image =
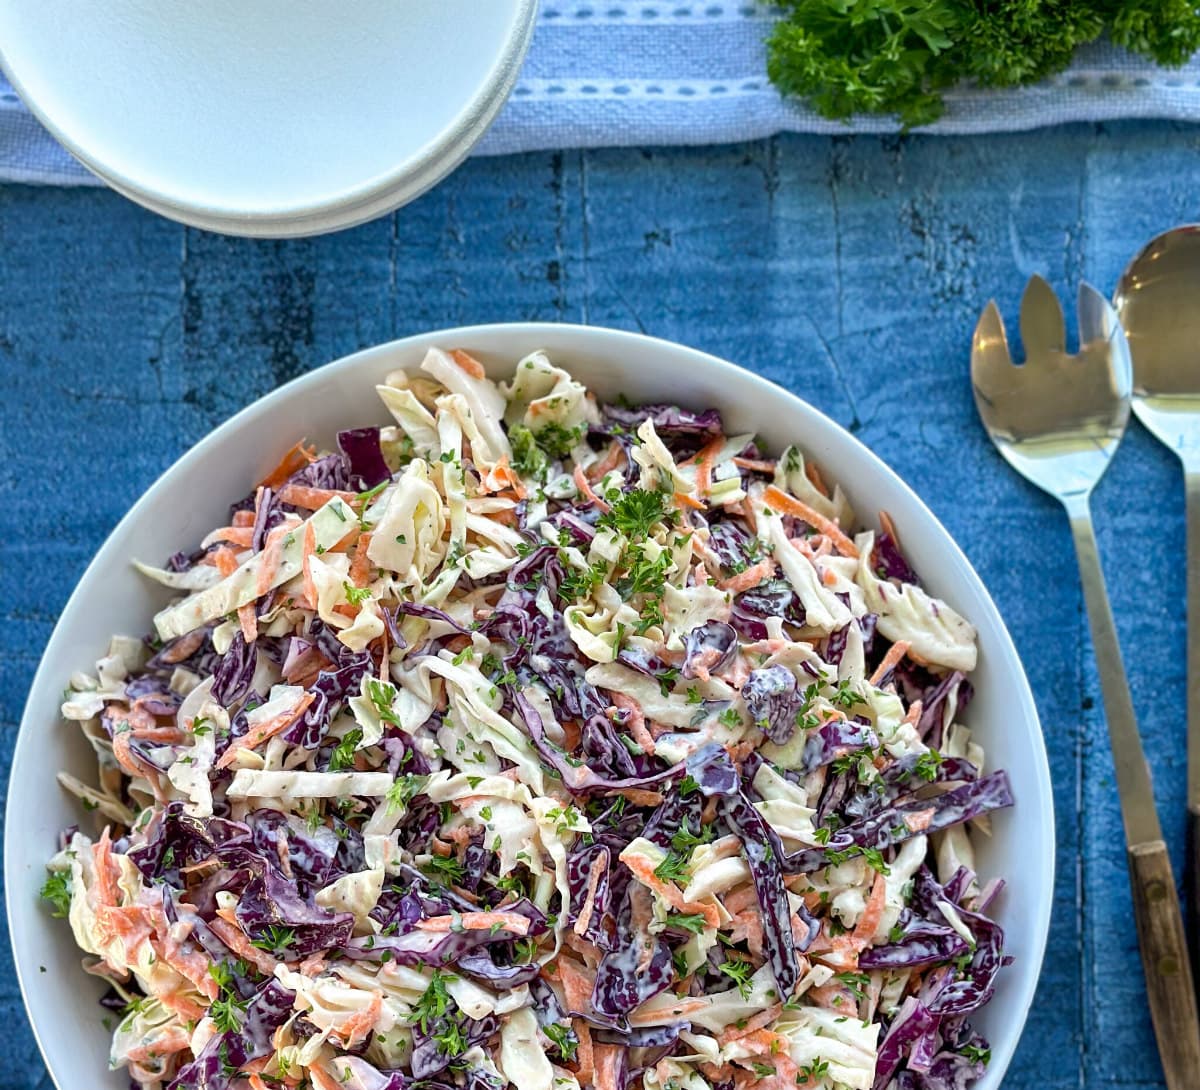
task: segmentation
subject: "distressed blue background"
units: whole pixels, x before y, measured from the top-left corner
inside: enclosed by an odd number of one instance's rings
[[[284,244],[231,240],[175,226],[105,191],[0,187],[0,758],[4,779],[27,686],[60,607],[100,541],[136,498],[179,454],[234,411],[298,373],[361,347],[427,328],[504,319],[568,320],[640,329],[734,359],[789,387],[856,432],[923,495],[977,565],[1011,627],[1040,703],[1055,783],[1059,846],[1055,915],[1041,989],[1006,1085],[1017,1090],[1160,1085],[1131,925],[1118,810],[1069,536],[1058,506],[1016,478],[993,454],[976,420],[967,385],[968,336],[990,295],[1013,315],[1026,277],[1037,271],[1063,292],[1085,277],[1107,293],[1127,260],[1156,231],[1200,216],[1200,130],[1161,123],[1127,123],[975,138],[786,137],[733,147],[575,152],[472,161],[430,194],[391,217],[336,236]],[[1182,847],[1184,800],[1183,488],[1173,458],[1133,427],[1097,495],[1098,532],[1165,826],[1175,852]],[[48,1087],[4,950],[0,955],[0,1087]]]

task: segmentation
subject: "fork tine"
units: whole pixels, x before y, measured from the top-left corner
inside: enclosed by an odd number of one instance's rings
[[[1066,343],[1064,318],[1060,303],[1052,288],[1042,277],[1035,275],[1029,279],[1023,295],[1020,312],[1019,324],[1026,360],[1046,351],[1065,352]]]
[[[982,313],[973,335],[971,353],[971,377],[973,385],[978,392],[985,393],[1003,381],[1003,373],[1013,366],[1009,350],[1005,328],[996,301],[990,300]]]
[[[1118,396],[1128,399],[1132,390],[1132,362],[1127,340],[1116,311],[1106,297],[1089,284],[1081,280],[1078,291],[1078,319],[1081,357],[1087,355],[1089,348],[1098,349],[1107,342],[1106,358]]]

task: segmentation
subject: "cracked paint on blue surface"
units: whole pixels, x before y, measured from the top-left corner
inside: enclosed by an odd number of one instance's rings
[[[1067,295],[1082,276],[1107,293],[1127,259],[1155,232],[1199,217],[1197,129],[1134,123],[965,139],[788,137],[735,147],[575,152],[472,161],[416,204],[380,221],[328,238],[282,243],[224,239],[167,223],[106,192],[0,188],[0,612],[0,774],[5,778],[26,689],[60,606],[105,534],[157,475],[214,425],[282,381],[360,347],[433,327],[511,319],[566,320],[639,329],[731,358],[794,390],[855,432],[915,487],[969,554],[1000,606],[1025,662],[1043,719],[1054,779],[1059,848],[1054,920],[1043,979],[1006,1088],[1160,1087],[1130,916],[1119,813],[1069,535],[1059,507],[1002,466],[976,422],[966,379],[969,332],[989,296],[1014,315],[1025,278],[1036,271]],[[1173,457],[1133,428],[1097,494],[1098,534],[1166,832],[1179,867],[1184,811],[1183,487]],[[0,965],[0,1088],[48,1087],[8,965]]]

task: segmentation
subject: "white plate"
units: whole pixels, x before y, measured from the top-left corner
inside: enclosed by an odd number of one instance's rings
[[[986,748],[989,767],[1008,769],[1017,805],[992,816],[993,836],[976,840],[982,876],[1004,876],[1009,883],[995,910],[1015,963],[1001,972],[995,997],[976,1022],[993,1046],[991,1063],[977,1090],[997,1090],[1017,1042],[1040,973],[1053,892],[1054,825],[1048,765],[1032,695],[1013,644],[986,589],[948,533],[912,491],[860,442],[811,406],[754,374],[694,350],[629,333],[576,326],[533,323],[472,327],[422,335],[357,353],[292,381],[244,410],[189,451],[146,493],[108,538],[64,609],[35,678],[14,752],[6,820],[4,857],[9,926],[21,986],[38,1041],[59,1088],[126,1087],[126,1080],[105,1072],[108,1042],[96,1003],[102,987],[80,972],[79,955],[65,921],[52,919],[37,894],[59,830],[80,819],[79,806],[54,783],[60,767],[90,779],[96,765],[75,724],[62,724],[58,711],[63,687],[72,670],[91,670],[114,632],[146,632],[165,595],[131,568],[132,556],[154,561],[191,546],[225,517],[230,501],[245,494],[301,435],[330,447],[339,428],[389,422],[373,386],[394,368],[416,368],[430,344],[466,348],[496,375],[507,375],[522,356],[539,347],[605,397],[625,393],[636,401],[672,400],[695,408],[718,407],[731,431],[756,431],[774,451],[796,440],[847,493],[859,513],[888,510],[903,536],[906,553],[931,589],[977,625],[980,653],[975,698],[965,718]]]
[[[317,233],[360,223],[413,199],[460,163],[508,98],[531,34],[537,0],[204,0],[200,3],[166,0],[10,0],[0,5],[0,63],[19,94],[47,128],[82,162],[119,191],[160,213],[193,225],[229,233],[275,237]]]

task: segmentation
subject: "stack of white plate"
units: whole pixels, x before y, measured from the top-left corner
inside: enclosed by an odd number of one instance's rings
[[[372,219],[415,198],[457,166],[484,132],[511,92],[532,31],[537,0],[154,0],[8,0],[0,6],[0,62],[14,87],[46,127],[85,165],[126,196],[168,217],[212,231],[263,237],[285,237],[328,232]]]

